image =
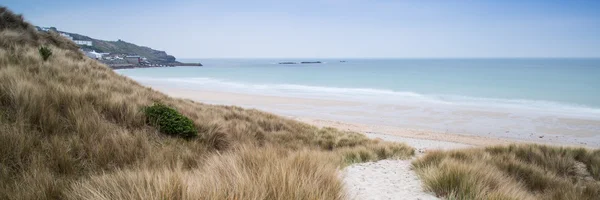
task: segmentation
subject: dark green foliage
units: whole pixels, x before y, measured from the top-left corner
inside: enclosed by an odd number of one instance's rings
[[[170,135],[177,136],[185,138],[189,138],[197,136],[197,130],[192,120],[182,115],[174,109],[162,104],[158,103],[144,109],[149,124],[158,128],[160,132]]]
[[[39,52],[42,57],[44,61],[48,60],[48,59],[52,54],[52,52],[50,48],[46,47],[41,47],[39,50]]]

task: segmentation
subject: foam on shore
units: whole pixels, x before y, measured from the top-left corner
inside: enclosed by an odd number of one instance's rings
[[[354,88],[328,87],[304,85],[286,84],[256,84],[209,78],[161,78],[139,77],[133,76],[131,78],[150,85],[159,85],[193,89],[224,91],[238,93],[260,95],[269,95],[287,97],[294,97],[339,100],[347,100],[358,101],[366,103],[376,103],[410,105],[422,105],[425,103],[432,107],[453,107],[477,109],[491,111],[507,111],[543,115],[542,114],[571,117],[579,117],[591,119],[600,119],[600,109],[582,105],[576,105],[565,103],[540,100],[514,99],[503,99],[437,94],[421,94],[409,91],[396,91],[383,89],[365,88]]]

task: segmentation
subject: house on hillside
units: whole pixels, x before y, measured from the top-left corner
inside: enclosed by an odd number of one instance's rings
[[[138,65],[136,64],[140,64],[142,60],[140,56],[126,56],[125,59],[128,63]]]
[[[86,56],[91,57],[89,58],[97,59],[99,60],[103,58],[103,56],[110,54],[108,53],[99,53],[94,51],[90,51],[88,52],[84,52]]]
[[[77,45],[90,46],[92,46],[92,41],[82,40],[73,40]]]
[[[37,30],[40,31],[46,32],[53,31],[58,32],[58,30],[54,27],[37,27],[36,25]]]

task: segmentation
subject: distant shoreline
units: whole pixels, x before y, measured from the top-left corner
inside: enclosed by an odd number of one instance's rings
[[[112,64],[105,64],[108,66],[112,69],[114,70],[125,69],[144,68],[154,68],[169,67],[188,66],[195,66],[199,67],[204,66],[200,63],[174,63],[176,64],[172,64],[160,65],[161,64],[153,65],[143,65],[123,64],[116,64],[110,65]]]
[[[277,64],[284,65],[288,65],[303,64],[320,64],[323,62],[319,61],[310,61],[294,62],[287,61],[285,62],[280,62]]]

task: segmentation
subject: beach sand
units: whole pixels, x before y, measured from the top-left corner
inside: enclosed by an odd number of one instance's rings
[[[277,114],[321,127],[325,126],[365,133],[392,135],[408,138],[444,141],[479,146],[485,146],[521,142],[575,146],[600,147],[600,120],[595,120],[544,116],[532,119],[526,119],[506,113],[495,111],[467,110],[456,110],[449,113],[443,113],[433,108],[420,108],[410,105],[387,105],[383,104],[373,105],[364,102],[288,97],[234,93],[196,89],[188,89],[161,87],[153,87],[172,96],[189,99],[210,104],[234,105],[246,108],[253,108]],[[390,113],[400,113],[402,117],[390,116]]]
[[[353,200],[378,200],[387,199],[394,200],[399,199],[414,200],[419,199],[424,200],[439,199],[430,193],[424,192],[421,182],[413,170],[411,170],[411,160],[381,160],[383,161],[356,164],[346,167],[343,172],[343,178],[349,198]]]
[[[411,163],[414,158],[410,160],[384,160],[373,162],[354,164],[343,169],[342,174],[345,185],[350,199],[361,200],[374,199],[404,199],[408,200],[419,199],[424,200],[439,199],[432,194],[424,191],[421,181],[416,174],[411,168]],[[382,139],[388,141],[403,142],[417,149],[417,157],[421,155],[430,149],[452,149],[473,147],[473,145],[445,141],[409,138],[400,136],[376,133],[365,133],[368,137]]]
[[[560,135],[555,133],[542,134],[538,133],[524,136],[512,137],[510,131],[499,134],[461,134],[424,128],[399,126],[394,126],[383,123],[378,123],[378,118],[386,118],[377,114],[384,111],[398,111],[437,112],[433,109],[419,110],[415,107],[392,105],[377,105],[375,110],[363,110],[364,103],[359,102],[257,95],[231,93],[215,91],[163,88],[155,88],[172,96],[194,100],[204,103],[241,106],[245,108],[253,108],[270,112],[319,127],[330,127],[362,133],[371,138],[379,138],[386,141],[403,142],[417,149],[417,157],[430,150],[437,149],[453,149],[517,143],[536,143],[578,146],[596,147],[600,144],[595,134],[584,131],[552,128],[557,119],[539,119],[541,123],[536,124],[541,130],[556,131],[562,131]],[[439,199],[432,194],[424,191],[422,184],[415,172],[411,168],[411,160],[384,160],[380,161],[355,164],[342,169],[341,174],[350,199]],[[466,123],[473,119],[480,118],[511,118],[510,114],[495,112],[470,111],[466,110],[452,113],[462,118],[453,122],[460,126],[462,120]],[[578,125],[598,125],[599,121],[590,121],[574,119],[559,119],[566,123]],[[443,120],[433,117],[416,117],[420,123],[428,124],[442,123]],[[509,131],[512,127],[505,127]]]

